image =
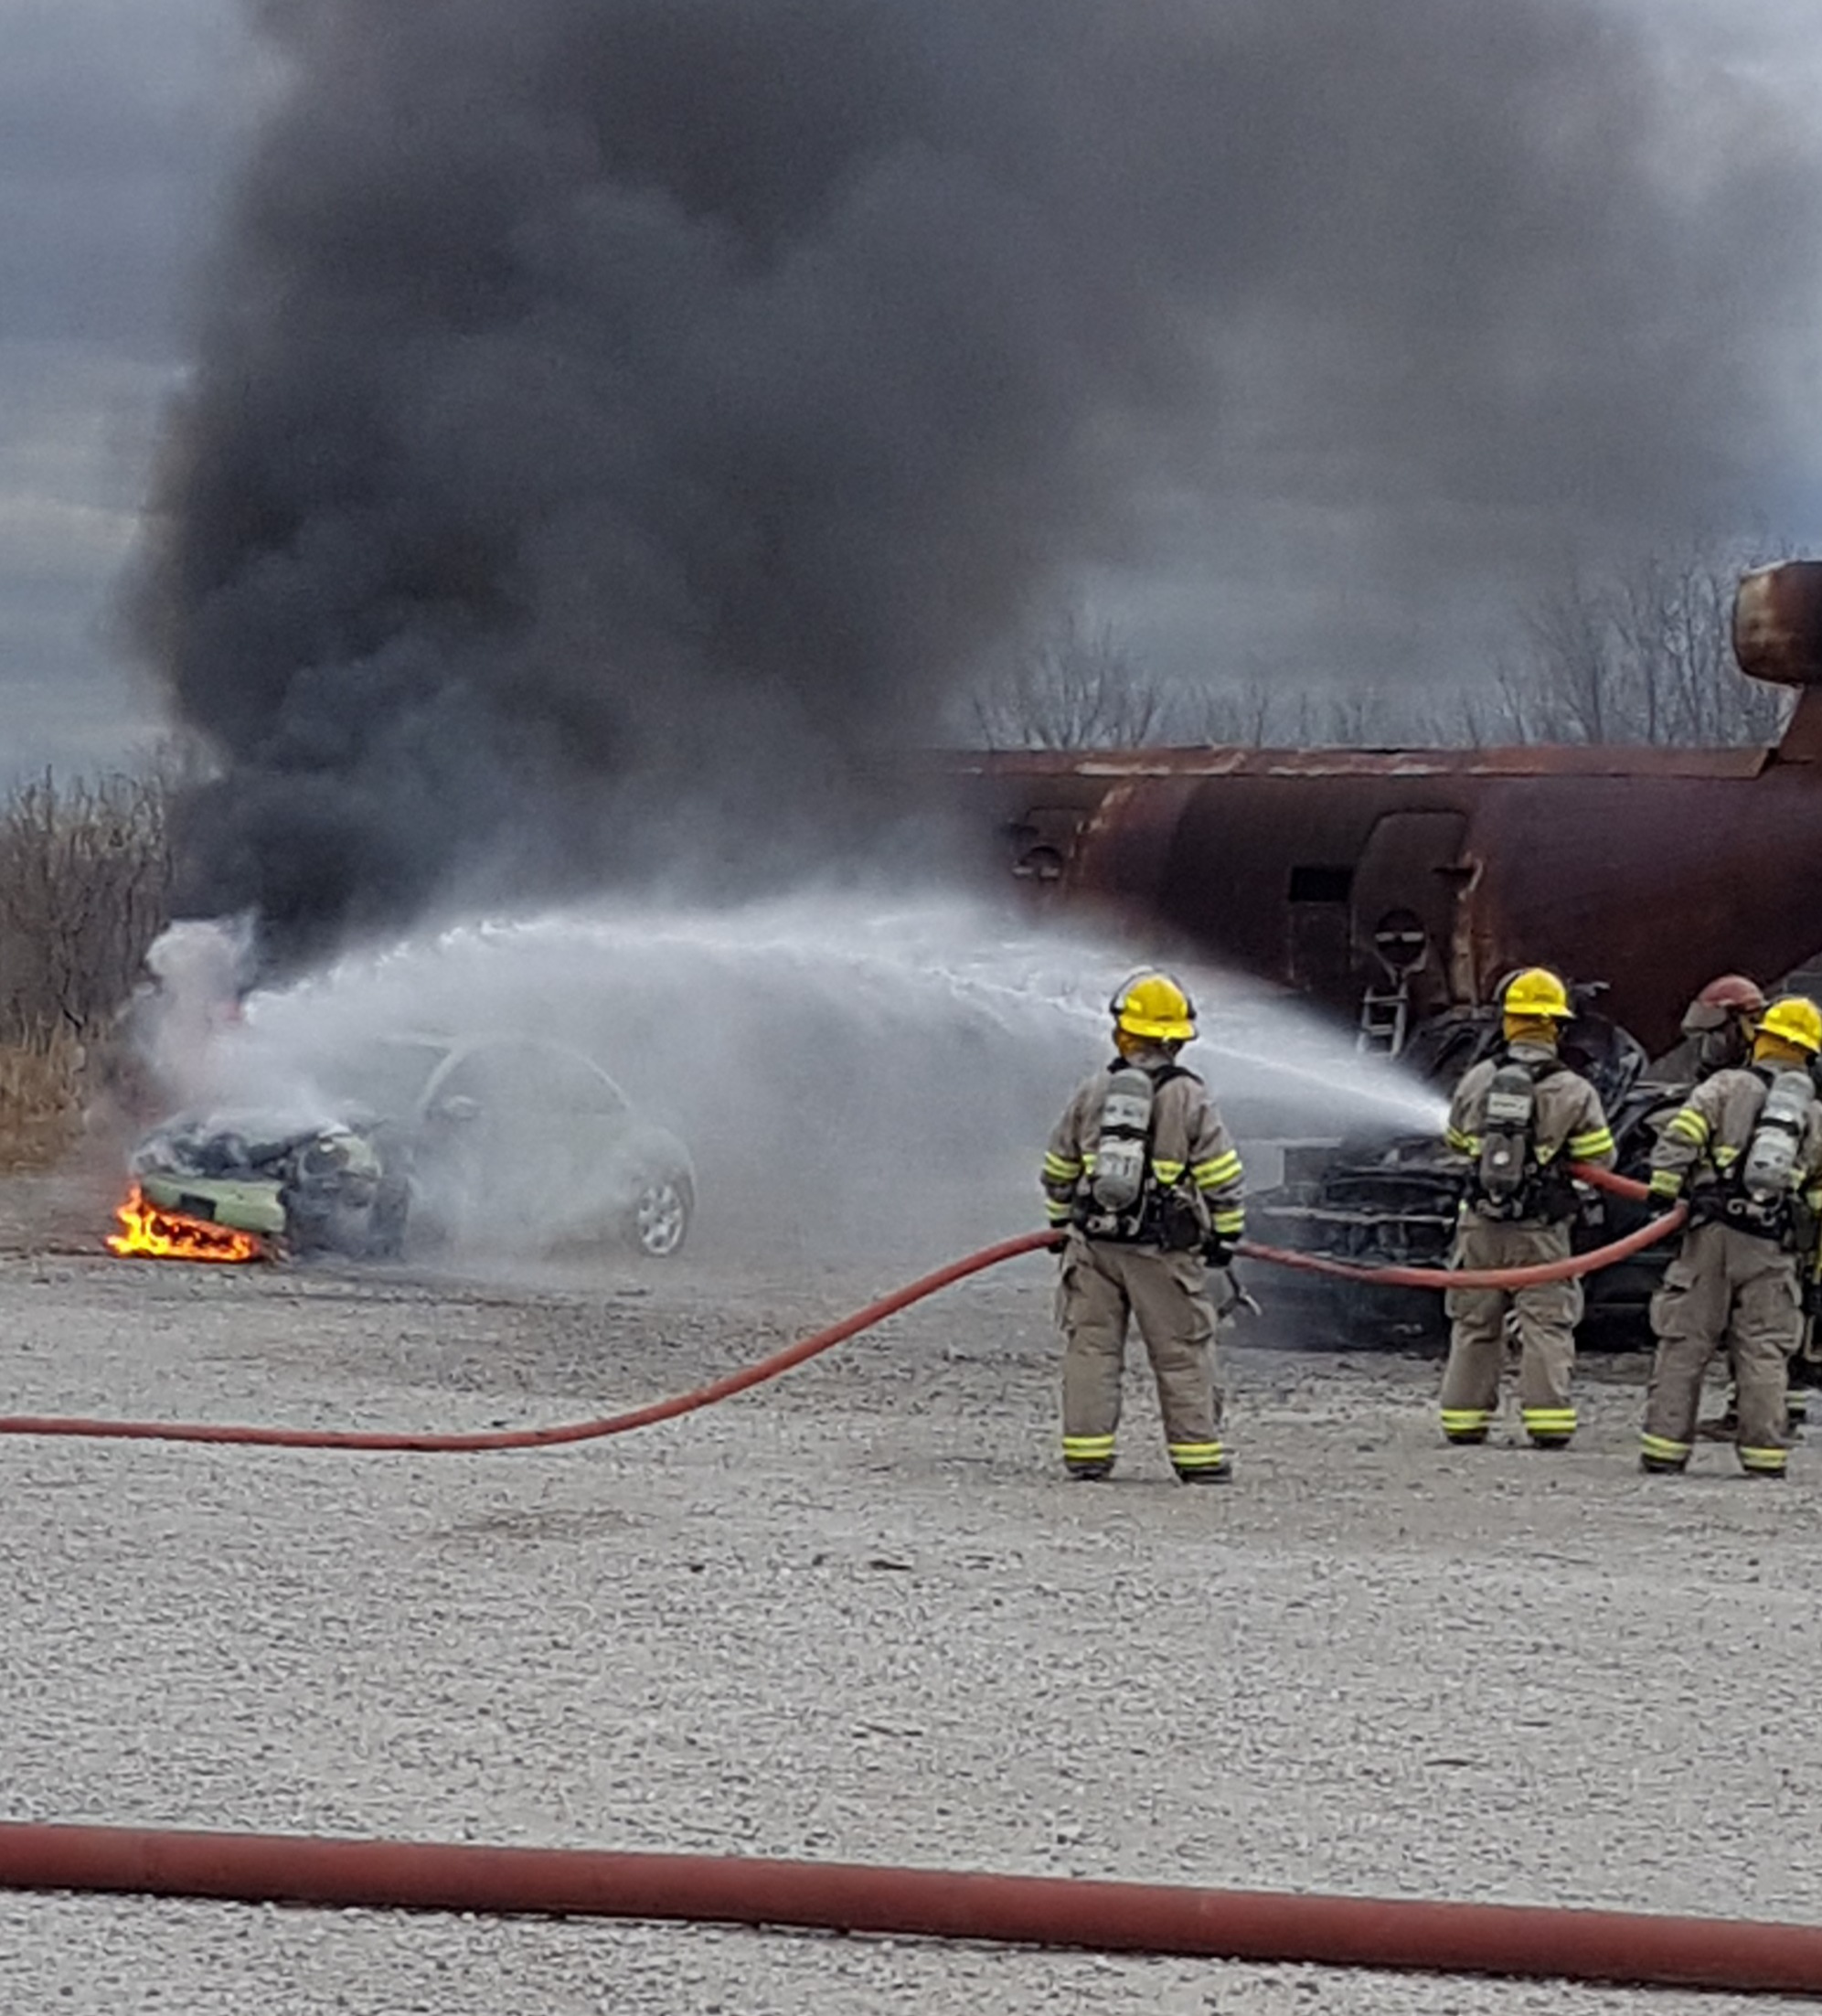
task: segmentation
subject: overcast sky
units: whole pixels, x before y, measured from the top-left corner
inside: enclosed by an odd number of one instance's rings
[[[251,120],[260,75],[239,32],[235,0],[0,0],[0,778],[46,764],[79,768],[121,762],[158,734],[157,696],[112,636],[110,597],[131,545],[161,410],[186,368],[185,305],[223,180]],[[1364,529],[1374,500],[1321,494],[1321,473],[1274,469],[1271,440],[1242,443],[1260,461],[1259,510],[1199,509],[1160,496],[1151,548],[1103,592],[1125,629],[1159,662],[1193,672],[1221,624],[1232,663],[1265,648],[1284,616],[1278,574],[1263,561],[1300,541],[1332,604],[1382,609],[1385,555]],[[1665,45],[1694,81],[1734,79],[1774,94],[1822,134],[1822,0],[1611,0],[1646,7]],[[1785,432],[1792,453],[1758,509],[1789,535],[1822,535],[1822,403],[1813,358],[1795,331],[1791,351]],[[1396,646],[1397,619],[1379,623],[1380,651]],[[1467,626],[1477,586],[1462,591]],[[1447,543],[1446,512],[1433,529]]]

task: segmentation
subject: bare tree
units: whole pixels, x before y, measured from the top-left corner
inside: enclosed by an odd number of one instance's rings
[[[1453,704],[1439,711],[1432,695],[1396,695],[1375,684],[1314,689],[1255,671],[1242,686],[1189,688],[1177,696],[1168,719],[1178,739],[1190,743],[1246,746],[1380,747],[1452,738],[1443,732],[1445,719],[1452,723]]]
[[[1792,697],[1740,673],[1730,647],[1732,599],[1740,573],[1766,557],[1768,542],[1692,536],[1678,546],[1623,565],[1569,564],[1557,581],[1529,594],[1518,610],[1521,643],[1484,677],[1445,687],[1311,688],[1291,675],[1257,666],[1238,684],[1176,688],[1155,677],[1105,624],[1091,624],[1069,610],[1006,675],[975,697],[975,729],[989,748],[1131,748],[1156,741],[1237,746],[1483,746],[1509,742],[1733,746],[1775,741],[1787,716]]]
[[[1186,688],[1176,697],[1170,717],[1175,735],[1186,743],[1220,746],[1257,746],[1280,739],[1286,717],[1285,695],[1263,673],[1256,671],[1241,686]]]
[[[1559,582],[1533,595],[1521,611],[1526,646],[1497,674],[1493,724],[1498,738],[1524,741],[1646,743],[1699,746],[1749,744],[1776,739],[1787,712],[1790,697],[1740,674],[1731,656],[1731,613],[1735,585],[1744,567],[1762,556],[1735,542],[1693,537],[1677,549],[1601,570],[1572,565]]]
[[[1135,659],[1108,623],[1090,624],[1076,606],[1064,609],[1003,672],[985,684],[972,698],[975,730],[987,748],[1106,749],[1144,746],[1167,734],[1171,705],[1168,690]]]
[[[166,922],[170,872],[165,791],[160,780],[119,775],[91,783],[60,784],[48,773],[0,805],[0,1041],[21,1042],[57,1029],[80,1040],[102,1026],[130,993],[147,947]]]

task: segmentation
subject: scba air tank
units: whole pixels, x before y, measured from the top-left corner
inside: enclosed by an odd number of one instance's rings
[[[1533,1074],[1522,1063],[1506,1062],[1495,1072],[1487,1091],[1483,1125],[1482,1150],[1478,1168],[1478,1187],[1484,1198],[1495,1207],[1514,1208],[1525,1185],[1532,1145],[1536,1096]]]
[[[1148,1072],[1130,1065],[1112,1073],[1103,1108],[1091,1189],[1095,1203],[1103,1211],[1125,1212],[1139,1201],[1145,1181],[1155,1088]]]
[[[1794,1188],[1797,1157],[1808,1108],[1815,1095],[1807,1072],[1779,1072],[1772,1080],[1753,1136],[1741,1166],[1741,1187],[1754,1203],[1768,1204],[1786,1200]]]

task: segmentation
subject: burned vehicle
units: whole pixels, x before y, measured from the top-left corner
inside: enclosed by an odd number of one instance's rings
[[[681,1140],[638,1115],[618,1085],[588,1056],[563,1044],[520,1038],[402,1035],[310,1061],[325,1115],[302,1125],[279,1114],[182,1115],[146,1136],[132,1156],[132,1175],[149,1202],[161,1210],[250,1232],[286,1253],[381,1259],[453,1247],[540,1254],[613,1243],[656,1259],[676,1256],[687,1240],[697,1203],[694,1167]]]
[[[1436,1135],[1381,1134],[1286,1149],[1283,1181],[1249,1203],[1249,1227],[1260,1242],[1370,1267],[1388,1265],[1443,1266],[1447,1263],[1466,1171]],[[1598,1010],[1599,988],[1572,989],[1579,1017],[1564,1031],[1562,1059],[1593,1083],[1610,1119],[1621,1173],[1646,1175],[1657,1130],[1681,1102],[1687,1085],[1656,1080],[1642,1045]],[[1433,1290],[1360,1285],[1319,1276],[1289,1274],[1273,1278],[1272,1300],[1289,1325],[1314,1344],[1413,1345],[1441,1342],[1447,1330],[1442,1296]],[[1671,1241],[1587,1277],[1583,1341],[1633,1349],[1646,1343],[1646,1305],[1675,1245]],[[1492,1007],[1449,1009],[1416,1027],[1400,1062],[1440,1092],[1447,1094],[1470,1066],[1497,1051],[1502,1039],[1500,1010]],[[1646,1221],[1646,1205],[1584,1189],[1572,1234],[1575,1250],[1583,1252],[1620,1238]]]
[[[257,1253],[304,1256],[330,1252],[358,1259],[391,1259],[401,1255],[410,1212],[410,1185],[400,1157],[388,1150],[378,1127],[329,1121],[299,1125],[258,1114],[181,1115],[153,1131],[134,1149],[128,1165],[139,1197],[151,1210],[179,1221],[251,1235]]]

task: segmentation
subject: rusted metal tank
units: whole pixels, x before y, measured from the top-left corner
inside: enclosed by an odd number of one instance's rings
[[[1736,595],[1731,635],[1736,659],[1749,676],[1777,684],[1801,688],[1822,685],[1822,561],[1789,561],[1753,571],[1742,578]]]
[[[1366,993],[1404,970],[1414,1010],[1486,1002],[1504,973],[1533,961],[1612,987],[1604,1008],[1654,1051],[1669,1046],[1687,1001],[1717,972],[1732,968],[1773,980],[1822,952],[1822,562],[1795,562],[1746,576],[1736,604],[1735,651],[1750,675],[1806,688],[1777,747],[1712,751],[1616,746],[1382,752],[1221,748],[1098,753],[1014,752],[964,760],[970,790],[985,793],[1018,873],[1060,901],[1100,905],[1153,935],[1178,936],[1206,955],[1302,992],[1352,1018]]]

